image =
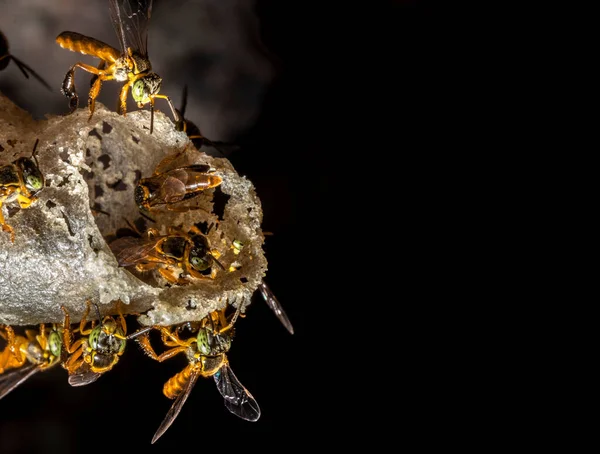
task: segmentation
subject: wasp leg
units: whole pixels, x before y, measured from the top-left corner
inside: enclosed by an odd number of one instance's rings
[[[65,314],[63,325],[63,342],[65,349],[69,353],[73,353],[82,343],[82,339],[79,340],[72,344],[73,338],[73,331],[70,327],[70,316],[65,306],[62,304],[61,308]]]
[[[77,348],[71,355],[63,364],[63,366],[68,372],[70,376],[72,374],[82,366],[84,362],[84,358],[81,357],[83,352],[83,348]],[[83,340],[78,340],[74,345],[75,345]]]
[[[133,83],[134,81],[135,80],[131,80],[126,83],[123,86],[120,93],[119,100],[119,104],[118,113],[124,116],[126,115],[127,111],[127,97],[129,89]]]
[[[190,281],[186,279],[182,278],[178,278],[174,276],[174,271],[165,269],[166,268],[159,268],[159,272],[165,279],[171,283],[179,285],[186,285],[190,283]]]
[[[75,80],[75,69],[80,68],[98,77],[94,83],[94,87],[99,81],[113,79],[112,75],[104,71],[90,65],[78,62],[72,66],[70,70],[66,74],[62,86],[62,93],[69,99],[70,107],[70,113],[74,112],[78,105],[78,97],[76,93]],[[93,113],[93,101],[98,94],[100,87],[100,83],[92,100],[92,93],[94,89],[90,90],[90,99],[88,99],[88,105],[92,107],[88,121],[91,120]]]
[[[142,263],[136,264],[136,270],[140,272],[149,271],[154,269],[157,267],[157,263],[153,262],[148,262],[150,263]]]
[[[159,355],[156,354],[150,343],[149,336],[146,334],[141,336],[137,340],[138,343],[147,355],[153,359],[157,361],[162,362],[182,352],[184,352],[189,348],[186,346],[182,346],[176,347],[166,351]]]
[[[47,340],[46,333],[45,324],[41,323],[39,327],[39,334],[36,334],[36,332],[32,330],[27,330],[26,333],[28,337],[32,335],[32,340],[36,340],[39,344],[42,349],[42,350],[46,351],[47,349]]]
[[[17,200],[20,206],[20,208],[25,209],[29,207],[37,198],[35,197],[30,198],[20,194],[17,195]]]
[[[0,201],[0,225],[2,226],[2,230],[10,234],[11,238],[11,242],[14,242],[15,236],[14,229],[7,224],[6,225],[2,212],[2,201]]]
[[[117,303],[117,309],[119,316],[119,321],[121,325],[122,330],[125,336],[126,336],[127,332],[127,329],[125,317],[123,316],[121,304],[121,300],[120,299]]]
[[[182,122],[182,118],[174,107],[171,100],[167,95],[162,95],[156,94],[150,96],[151,100],[151,107],[154,108],[154,100],[157,98],[165,99],[168,103],[172,112],[175,124],[179,124]]]
[[[87,323],[87,317],[91,308],[91,302],[89,299],[87,302],[86,309],[84,313],[80,322],[79,330],[82,335],[87,335],[91,333],[95,324],[92,321],[92,328],[86,330],[85,327]]]
[[[90,115],[87,121],[90,121],[92,117],[95,107],[95,99],[99,94],[101,87],[103,81],[114,79],[114,76],[109,74],[108,75],[104,74],[105,75],[98,75],[94,77],[97,77],[92,86],[89,93],[88,102],[88,106],[90,111]]]
[[[194,337],[186,341],[181,340],[176,332],[171,331],[168,327],[161,326],[159,328],[161,332],[161,339],[164,345],[171,347],[175,347],[180,346],[189,347],[198,340]]]

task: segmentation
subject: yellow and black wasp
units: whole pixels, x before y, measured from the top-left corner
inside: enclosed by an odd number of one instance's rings
[[[2,205],[8,202],[17,201],[21,209],[26,209],[37,199],[36,195],[44,186],[44,176],[40,171],[35,154],[39,139],[35,142],[33,150],[32,158],[20,158],[8,165],[0,166],[0,228],[11,235],[11,241],[14,241],[15,235],[13,229],[5,221],[2,212]]]
[[[52,91],[50,85],[38,74],[30,67],[9,52],[9,48],[8,41],[5,35],[0,31],[0,71],[5,70],[12,59],[18,67],[26,78],[29,78],[29,73],[49,90]]]
[[[94,110],[95,102],[104,81],[113,80],[124,83],[119,96],[119,113],[125,115],[127,110],[127,97],[129,89],[139,109],[150,103],[151,115],[150,134],[153,130],[154,108],[155,99],[159,98],[167,100],[177,125],[181,120],[168,96],[159,94],[162,78],[152,71],[147,49],[147,32],[152,9],[152,0],[108,0],[111,19],[120,43],[121,51],[96,39],[75,32],[67,31],[60,33],[55,41],[65,49],[96,57],[101,60],[98,67],[79,62],[75,63],[66,74],[62,86],[62,92],[69,100],[71,114],[77,108],[78,100],[75,84],[75,68],[79,68],[95,75],[89,94],[88,103],[91,120]]]
[[[60,363],[64,354],[62,341],[63,337],[62,328],[58,323],[48,326],[41,324],[37,330],[26,329],[25,336],[17,334],[11,326],[0,325],[0,336],[6,344],[4,349],[0,351],[0,400],[35,374],[53,367]]]
[[[131,335],[128,339],[136,337],[139,344],[147,355],[157,361],[162,362],[180,353],[186,355],[188,362],[187,366],[164,384],[163,394],[174,401],[166,416],[153,437],[152,443],[156,442],[173,423],[200,377],[213,377],[218,391],[223,398],[225,406],[230,412],[244,420],[254,422],[260,418],[261,412],[257,402],[249,391],[242,385],[233,372],[227,357],[234,335],[234,325],[240,313],[241,305],[229,319],[225,313],[229,306],[221,310],[214,311],[199,322],[189,322],[170,327],[158,326],[144,328]],[[160,331],[163,345],[170,348],[159,355],[151,345],[148,332],[153,329]],[[192,331],[192,337],[182,338],[182,333],[186,330]]]

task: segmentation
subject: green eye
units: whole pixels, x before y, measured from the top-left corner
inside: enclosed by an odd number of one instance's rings
[[[132,96],[136,102],[146,103],[150,101],[148,97],[145,93],[145,85],[143,81],[139,80],[134,83],[134,84],[132,88]]]
[[[102,330],[102,325],[97,325],[92,331],[89,336],[89,340],[88,341],[91,348],[95,350],[97,348],[98,344],[98,339],[100,334]]]
[[[41,179],[36,176],[32,175],[29,175],[26,180],[28,186],[35,190],[40,190],[42,187],[42,183]]]
[[[209,355],[210,353],[210,348],[207,331],[205,329],[201,329],[198,333],[197,340],[198,347],[200,352],[204,355]]]
[[[190,258],[190,262],[193,268],[199,271],[203,271],[209,268],[210,266],[209,262],[206,260],[202,258],[197,256],[194,256]]]
[[[61,353],[62,344],[62,340],[60,335],[57,331],[52,331],[49,336],[48,342],[51,353],[56,357],[59,357]]]

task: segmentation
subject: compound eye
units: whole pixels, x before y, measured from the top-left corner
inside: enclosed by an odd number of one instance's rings
[[[132,96],[136,102],[141,103],[148,103],[150,100],[148,95],[146,91],[146,87],[144,81],[140,79],[133,84],[132,91]]]
[[[192,266],[195,270],[202,271],[207,270],[210,266],[210,262],[198,256],[194,256],[190,258],[190,262]]]

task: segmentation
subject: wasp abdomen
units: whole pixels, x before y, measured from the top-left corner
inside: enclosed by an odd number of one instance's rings
[[[166,397],[170,399],[175,399],[183,390],[189,381],[193,369],[193,365],[188,365],[186,368],[174,376],[166,382],[163,388],[163,392]]]
[[[87,36],[74,32],[65,31],[57,36],[56,41],[60,46],[71,51],[78,52],[86,55],[90,55],[101,59],[113,63],[120,57],[120,52],[116,49],[103,42]]]

